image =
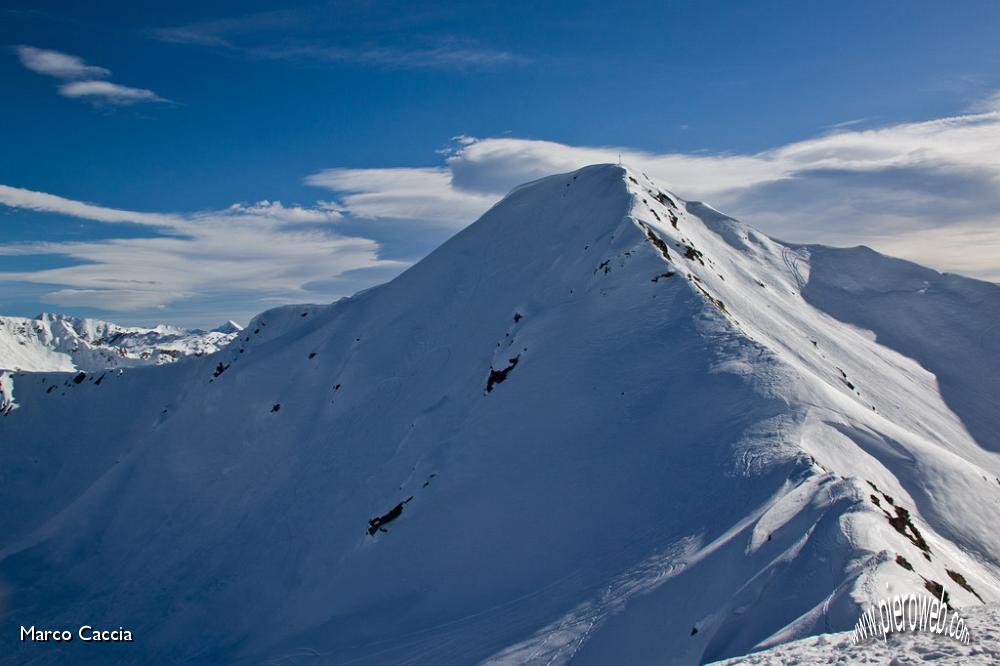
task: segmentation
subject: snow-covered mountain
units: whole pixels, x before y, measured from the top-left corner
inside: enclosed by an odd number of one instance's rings
[[[59,314],[44,313],[33,319],[0,315],[0,369],[37,372],[82,370],[90,372],[102,369],[168,363],[189,355],[201,355],[213,353],[233,340],[242,328],[232,321],[210,331],[191,330],[162,325],[153,328],[127,327],[100,320],[73,317]]]
[[[0,418],[0,611],[5,626],[127,628],[136,641],[118,645],[13,643],[0,651],[0,663],[145,663],[469,663],[690,664],[730,657],[819,633],[850,629],[863,607],[888,594],[942,589],[956,607],[1000,601],[1000,383],[996,340],[1000,286],[936,272],[866,250],[784,245],[702,203],[686,202],[619,165],[599,165],[520,186],[477,221],[395,280],[329,306],[286,307],[262,313],[218,355],[106,374],[36,374],[16,377],[22,407]]]

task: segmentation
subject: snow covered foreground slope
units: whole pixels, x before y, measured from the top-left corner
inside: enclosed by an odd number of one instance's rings
[[[634,172],[604,164],[522,186],[424,260],[388,284],[331,305],[274,309],[254,319],[237,342],[216,355],[74,382],[65,373],[17,377],[24,406],[0,419],[0,614],[6,630],[0,663],[141,663],[689,663],[729,657],[817,633],[849,629],[864,606],[884,596],[942,585],[956,607],[1000,600],[1000,462],[997,439],[996,382],[987,374],[1000,287],[930,272],[861,250],[784,246],[702,204],[683,202]],[[134,644],[18,644],[18,625],[73,629],[82,624],[133,631]],[[965,391],[985,394],[984,402],[962,402],[962,385],[948,389],[927,369],[936,363],[984,370]],[[932,335],[900,330],[917,311],[939,326]],[[900,284],[896,301],[866,279],[879,274]],[[883,310],[862,329],[867,303]]]
[[[1000,662],[1000,607],[992,605],[968,608],[968,618],[972,638],[968,644],[948,639],[927,631],[890,634],[886,640],[871,639],[857,644],[852,642],[851,632],[819,635],[783,644],[764,651],[716,662],[711,666],[779,666],[805,664],[818,666],[825,664],[869,664],[883,666],[914,666],[928,664],[960,664],[964,666],[994,666]]]
[[[33,319],[0,315],[0,370],[37,372],[82,370],[89,372],[108,368],[169,363],[188,355],[200,355],[213,353],[229,343],[242,329],[232,321],[211,331],[181,329],[163,325],[153,328],[127,327],[99,320],[44,313]]]

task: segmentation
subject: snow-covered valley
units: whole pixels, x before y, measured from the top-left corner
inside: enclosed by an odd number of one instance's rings
[[[158,366],[87,370],[72,354],[72,367],[27,367],[12,378],[19,407],[0,417],[0,612],[5,626],[128,628],[136,641],[100,648],[79,641],[43,646],[13,641],[0,652],[0,663],[385,663],[692,664],[718,660],[853,626],[862,608],[887,594],[944,589],[957,608],[1000,602],[1000,344],[1000,286],[937,272],[862,249],[782,244],[700,202],[687,202],[620,165],[599,165],[521,185],[482,217],[393,281],[329,305],[283,307],[260,314],[221,351]]]

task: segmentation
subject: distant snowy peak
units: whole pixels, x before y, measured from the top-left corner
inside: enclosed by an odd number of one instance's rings
[[[242,326],[232,320],[228,320],[227,322],[211,330],[211,332],[226,334],[237,334],[243,330]]]
[[[58,314],[44,313],[33,319],[17,317],[0,317],[0,369],[20,371],[93,371],[107,368],[166,364],[187,356],[213,353],[228,344],[243,329],[232,320],[210,331],[161,325],[152,328],[128,327],[96,319],[74,317]]]

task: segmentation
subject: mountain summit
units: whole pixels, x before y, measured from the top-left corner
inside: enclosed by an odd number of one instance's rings
[[[782,244],[700,202],[687,202],[622,166],[598,165],[520,186],[478,220],[393,281],[329,306],[284,307],[261,314],[229,346],[214,355],[105,375],[28,374],[15,377],[22,406],[0,420],[0,615],[7,626],[127,628],[137,640],[102,651],[77,641],[58,646],[11,645],[0,652],[0,663],[44,662],[347,663],[700,663],[855,625],[862,606],[890,593],[944,589],[955,606],[1000,601],[1000,452],[995,334],[1000,286],[937,273],[860,248],[842,250]]]

